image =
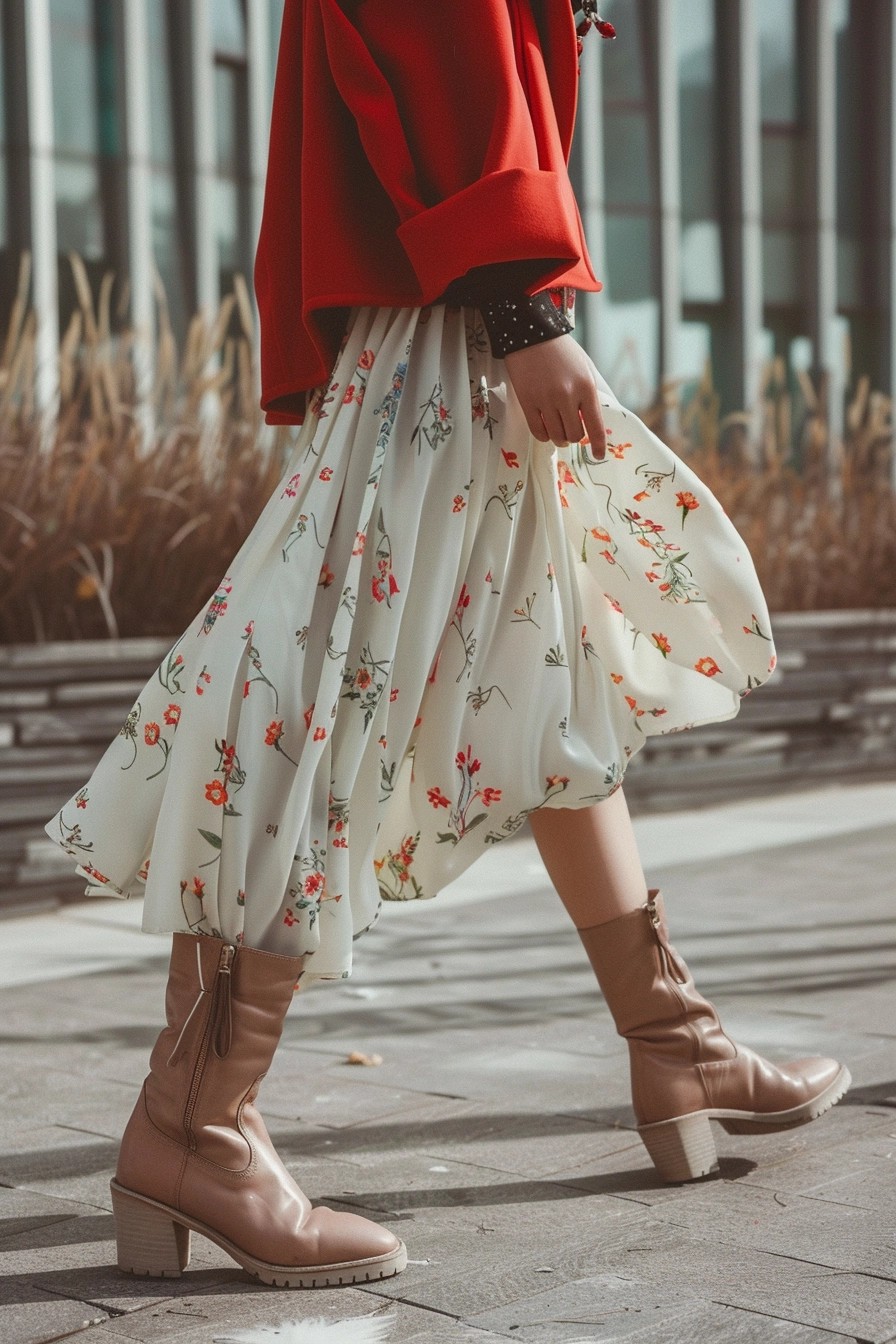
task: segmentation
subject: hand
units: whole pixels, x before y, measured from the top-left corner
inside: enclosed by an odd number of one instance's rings
[[[506,354],[505,361],[513,387],[525,415],[530,432],[538,441],[562,446],[581,441],[584,434],[589,438],[593,456],[602,461],[606,455],[606,437],[595,376],[597,371],[591,359],[570,333]]]

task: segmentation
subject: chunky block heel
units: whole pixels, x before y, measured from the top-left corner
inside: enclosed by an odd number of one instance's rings
[[[640,1126],[638,1132],[660,1176],[668,1182],[690,1181],[718,1170],[717,1156],[709,1118],[704,1114],[693,1114],[662,1122]]]
[[[113,1181],[111,1189],[116,1235],[118,1268],[129,1273],[152,1277],[179,1277],[189,1263],[191,1233],[189,1229],[174,1220],[162,1207],[124,1190]]]

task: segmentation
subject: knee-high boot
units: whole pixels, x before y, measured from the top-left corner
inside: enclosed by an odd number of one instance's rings
[[[694,1179],[718,1168],[710,1120],[717,1120],[732,1135],[775,1132],[806,1123],[820,1116],[842,1097],[852,1081],[846,1068],[827,1058],[801,1059],[778,1067],[727,1037],[715,1009],[698,991],[687,967],[670,942],[661,893],[653,888],[645,907],[579,932],[619,1032],[629,1045],[633,1106],[640,1135],[661,1177],[672,1182]]]
[[[174,934],[166,999],[167,1024],[152,1050],[149,1074],[124,1134],[115,1178],[111,1185],[120,1268],[131,1273],[177,1277],[188,1263],[191,1229],[213,1240],[261,1282],[287,1287],[309,1287],[366,1282],[391,1276],[406,1266],[406,1248],[393,1234],[360,1216],[311,1206],[277,1155],[254,1100],[275,1051],[303,960],[232,946],[215,937]]]

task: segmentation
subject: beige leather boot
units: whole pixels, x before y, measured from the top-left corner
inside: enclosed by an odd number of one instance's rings
[[[112,1195],[120,1269],[150,1276],[178,1276],[188,1263],[191,1229],[209,1237],[261,1282],[284,1287],[310,1287],[369,1282],[394,1275],[406,1267],[406,1247],[393,1234],[360,1216],[311,1206],[278,1157],[255,1103],[258,1087],[272,1060],[303,960],[232,946],[215,937],[174,934],[166,999],[167,1026],[156,1041],[142,1093],[124,1133]]]
[[[718,1167],[710,1120],[718,1120],[729,1134],[755,1134],[773,1132],[804,1124],[821,1115],[843,1097],[852,1080],[846,1068],[827,1058],[801,1059],[779,1067],[734,1042],[724,1032],[714,1007],[700,995],[686,966],[669,941],[661,893],[652,888],[646,906],[608,922],[578,931],[620,1034],[628,1040],[633,1103],[639,1133],[660,1175],[668,1181],[685,1181],[705,1175]]]

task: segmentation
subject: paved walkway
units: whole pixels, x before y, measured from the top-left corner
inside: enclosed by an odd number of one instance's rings
[[[332,1320],[376,1315],[393,1319],[393,1344],[567,1344],[572,1341],[660,1344],[801,1344],[896,1340],[896,826],[896,784],[831,789],[636,821],[651,882],[664,887],[674,938],[732,1033],[774,1058],[829,1050],[848,1062],[856,1082],[847,1100],[814,1126],[764,1138],[719,1136],[720,1174],[683,1187],[660,1185],[631,1126],[626,1060],[574,935],[527,837],[501,845],[431,904],[387,908],[379,927],[359,943],[356,973],[348,983],[313,988],[296,1004],[261,1101],[279,1148],[312,1197],[377,1216],[405,1237],[412,1263],[403,1275],[376,1286],[301,1294],[257,1287],[211,1244],[194,1237],[194,1265],[180,1281],[129,1280],[116,1271],[108,1186],[118,1141],[160,1022],[167,943],[138,933],[139,907],[103,901],[0,922],[0,1047],[4,1087],[0,1211],[0,1342],[27,1344],[76,1337],[92,1344],[210,1344],[237,1328],[320,1315]],[[382,1055],[380,1067],[347,1067],[344,1057],[353,1049]]]

